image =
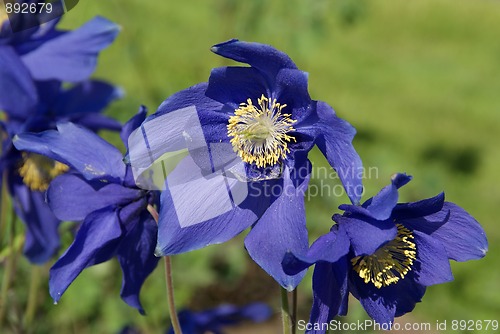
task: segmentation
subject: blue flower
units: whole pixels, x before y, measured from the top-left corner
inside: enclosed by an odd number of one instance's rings
[[[40,81],[55,80],[73,82],[79,82],[87,79],[93,73],[96,66],[99,52],[111,44],[118,34],[120,29],[117,25],[102,17],[96,17],[79,28],[72,31],[58,30],[55,27],[59,20],[55,19],[38,27],[14,33],[7,29],[5,24],[0,26],[0,91],[7,91],[11,94],[2,94],[0,101],[0,109],[13,114],[18,110],[23,111],[36,104],[32,97],[35,90],[34,81]],[[30,18],[26,14],[22,18]],[[23,20],[18,23],[23,24]]]
[[[176,254],[227,241],[252,225],[252,229],[245,240],[245,245],[251,257],[284,287],[291,291],[300,281],[305,273],[289,276],[282,271],[281,262],[286,252],[306,252],[308,245],[304,206],[304,197],[310,174],[311,165],[306,156],[315,143],[339,175],[352,202],[358,203],[362,189],[360,173],[361,161],[351,143],[355,133],[354,127],[336,116],[332,108],[324,102],[311,100],[307,88],[307,73],[300,71],[287,55],[267,45],[232,40],[212,47],[212,51],[219,55],[250,65],[250,67],[223,67],[213,69],[208,83],[201,83],[177,93],[166,99],[155,114],[149,117],[138,132],[130,138],[129,158],[138,182],[146,183],[147,168],[159,163],[164,170],[171,169],[166,180],[166,188],[162,193],[157,254],[162,255]],[[174,169],[168,165],[174,158],[181,161]]]
[[[246,320],[249,320],[255,322],[261,322],[265,321],[271,317],[272,311],[270,307],[262,303],[253,303],[243,307],[239,307],[232,305],[222,305],[210,310],[199,312],[193,312],[189,310],[183,310],[179,312],[179,319],[182,330],[184,334],[203,334],[208,332],[216,334],[222,334],[222,328],[226,326],[234,325]],[[173,334],[174,332],[172,328],[168,332],[168,334]]]
[[[50,130],[40,133],[25,133],[14,137],[14,144],[19,150],[37,153],[71,167],[74,171],[59,176],[52,181],[47,191],[47,202],[58,219],[62,220],[83,221],[72,244],[50,270],[49,288],[52,297],[56,303],[68,287],[85,268],[107,261],[116,256],[121,266],[123,273],[121,296],[126,303],[144,313],[139,298],[139,291],[144,281],[157,265],[158,259],[154,254],[157,232],[156,224],[147,210],[147,206],[158,204],[156,193],[137,188],[134,182],[130,168],[124,164],[119,150],[90,131],[70,123],[58,124],[57,130]],[[145,118],[147,110],[143,109],[124,126],[121,135],[125,139]]]
[[[0,173],[6,176],[7,187],[12,197],[16,213],[27,226],[27,231],[24,252],[30,261],[37,264],[45,263],[52,256],[59,246],[58,228],[59,222],[44,203],[44,192],[53,177],[68,170],[66,166],[36,155],[18,151],[12,146],[11,139],[16,134],[27,131],[36,132],[54,128],[57,121],[71,121],[96,130],[103,128],[118,130],[121,126],[116,122],[99,114],[110,102],[122,94],[114,87],[101,81],[86,81],[79,83],[68,89],[62,89],[62,81],[80,82],[87,79],[94,70],[99,52],[110,44],[115,38],[119,29],[114,23],[102,18],[95,18],[77,30],[71,31],[55,30],[58,19],[40,26],[12,34],[2,16],[0,23],[0,111],[5,111],[6,119],[0,123],[1,131],[6,133],[2,143],[2,155],[0,159]],[[30,25],[24,20],[33,16],[23,15],[15,24]]]
[[[404,174],[396,174],[392,179],[392,183],[383,189],[374,197],[366,201],[362,206],[341,205],[344,215],[334,215],[333,219],[336,223],[328,234],[321,236],[311,247],[307,255],[295,256],[290,254],[282,261],[286,271],[294,273],[316,262],[313,278],[314,301],[311,316],[311,323],[327,322],[338,314],[345,315],[347,311],[347,299],[349,292],[360,301],[369,316],[379,323],[386,324],[393,322],[394,318],[412,311],[416,303],[421,301],[427,286],[447,282],[453,279],[449,260],[464,261],[485,257],[488,245],[484,231],[477,221],[464,210],[455,204],[444,201],[444,192],[435,197],[412,203],[398,203],[398,189],[412,179]],[[317,334],[324,331],[312,331]]]
[[[51,180],[56,176],[67,171],[67,166],[36,154],[17,150],[12,144],[11,138],[21,132],[38,132],[49,129],[54,129],[57,121],[69,121],[86,126],[95,131],[104,128],[118,131],[122,126],[116,121],[99,114],[112,101],[121,96],[121,92],[116,88],[104,82],[98,81],[86,81],[76,85],[69,89],[63,89],[60,81],[50,81],[37,84],[37,104],[22,114],[18,113],[14,115],[7,113],[7,119],[0,122],[0,126],[5,134],[2,144],[2,154],[0,158],[0,173],[6,176],[7,187],[13,199],[13,204],[17,214],[26,226],[26,239],[24,249],[24,253],[31,262],[41,264],[50,259],[59,246],[58,226],[60,221],[55,217],[45,203],[45,192]],[[3,92],[1,96],[9,95]]]

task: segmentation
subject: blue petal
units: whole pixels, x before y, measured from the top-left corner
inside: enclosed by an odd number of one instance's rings
[[[451,259],[458,261],[465,261],[482,258],[486,255],[488,248],[488,243],[485,232],[479,223],[469,214],[465,210],[453,203],[445,202],[441,211],[431,215],[421,218],[410,219],[401,221],[403,225],[413,230],[420,231],[440,241],[446,249],[447,256]]]
[[[221,56],[232,59],[236,61],[248,64],[262,72],[268,79],[270,82],[276,76],[279,71],[284,68],[297,69],[297,67],[289,56],[269,45],[251,42],[246,42],[234,39],[215,45],[211,49],[211,51]]]
[[[203,139],[205,143],[214,143],[229,142],[229,138],[227,132],[227,127],[230,116],[226,112],[208,110],[201,112],[199,109],[198,114],[199,121],[202,128],[204,137]],[[198,130],[194,128],[188,128],[187,133],[193,137],[192,130]]]
[[[223,326],[236,324],[245,320],[250,320],[254,322],[261,322],[267,320],[272,314],[272,309],[264,303],[253,303],[242,307],[228,304],[224,304],[212,309],[194,314],[193,319],[198,325],[203,333],[206,331],[215,331]]]
[[[323,261],[333,263],[337,262],[340,258],[344,256],[348,253],[350,244],[345,230],[344,225],[335,225],[328,234],[324,235],[320,237],[312,244],[307,256],[310,259],[314,259],[314,262]]]
[[[101,114],[91,113],[81,114],[76,115],[74,114],[67,118],[66,120],[88,129],[94,132],[101,130],[120,131],[122,126],[118,121],[114,119]]]
[[[385,187],[375,196],[365,203],[363,205],[370,213],[372,217],[378,220],[385,220],[390,217],[392,212],[398,201],[398,188],[410,181],[412,177],[410,177],[405,174],[396,174],[391,177],[391,184]]]
[[[373,219],[375,219],[372,215],[370,211],[369,211],[364,207],[359,205],[345,204],[340,204],[338,208],[343,211],[345,211],[344,216],[356,215],[358,216],[365,217]],[[371,200],[371,197],[369,200],[365,202],[365,203]]]
[[[98,53],[112,43],[120,30],[118,26],[110,21],[101,17],[96,17],[78,29],[61,35],[58,37],[47,41],[39,47],[23,56],[23,61],[30,71],[33,77],[37,80],[48,80],[55,79],[63,81],[76,82],[82,81],[88,78],[94,70],[97,63],[97,59]]]
[[[0,93],[0,110],[4,111],[12,117],[19,117],[26,118],[32,110],[38,100],[36,88],[28,71],[12,48],[8,46],[4,46],[0,45]]]
[[[258,209],[264,199],[248,192],[252,190],[249,184],[215,174],[205,178],[194,161],[188,156],[181,161],[168,177],[166,190],[162,192],[160,213],[157,254],[168,255],[180,253],[227,241],[235,236],[255,222],[258,216]]]
[[[119,182],[125,175],[125,165],[122,160],[122,155],[119,150],[89,130],[82,128],[71,123],[65,123],[57,125],[58,131],[51,130],[40,133],[25,133],[14,137],[13,142],[15,147],[19,150],[33,152],[44,155],[55,160],[60,161],[74,168],[82,174],[87,180],[98,179],[105,179],[110,181]]]
[[[157,112],[146,119],[143,124],[129,135],[128,142],[129,151],[126,159],[131,165],[134,171],[134,176],[142,178],[141,183],[152,183],[148,180],[150,172],[157,173],[164,172],[160,164],[164,162],[168,165],[177,164],[177,160],[183,158],[187,153],[187,149],[192,150],[199,148],[205,152],[209,151],[207,137],[214,129],[213,138],[214,143],[220,143],[222,139],[228,140],[227,133],[227,116],[214,110],[222,108],[222,104],[204,96],[206,84],[200,84],[173,95],[162,103]],[[155,188],[162,188],[163,182],[159,185],[154,182]],[[206,124],[205,129],[202,124]],[[223,119],[219,119],[222,115]]]
[[[50,14],[60,14],[60,16],[53,18],[56,15],[40,15],[37,17],[41,24],[38,26],[38,30],[32,35],[32,40],[28,41],[35,43],[41,40],[45,41],[47,39],[56,35],[64,33],[64,31],[60,31],[56,30],[56,26],[60,23],[61,17],[64,13],[64,9],[61,2],[53,5],[53,12]],[[50,18],[50,20],[46,20]]]
[[[55,264],[50,268],[49,290],[51,296],[57,303],[68,287],[85,268],[108,260],[114,256],[118,245],[119,239],[122,233],[118,219],[118,211],[105,208],[91,213],[84,221],[79,230],[73,243]]]
[[[140,189],[130,189],[117,184],[96,181],[91,183],[74,174],[63,174],[52,181],[47,191],[47,201],[55,216],[62,220],[71,221],[83,221],[87,215],[94,211],[111,205],[122,206],[137,199],[142,195]]]
[[[363,170],[361,159],[352,145],[352,141],[356,132],[354,128],[347,122],[337,117],[334,111],[328,104],[319,101],[317,104],[317,113],[319,120],[313,127],[316,133],[316,143],[321,151],[325,156],[330,164],[336,171],[350,199],[353,204],[358,204],[360,200],[363,190],[362,182]]]
[[[213,69],[210,76],[208,87],[206,91],[206,96],[223,104],[230,104],[233,109],[237,109],[240,103],[247,103],[247,99],[251,99],[253,104],[257,105],[257,99],[263,95],[267,97],[272,96],[261,73],[254,68],[248,67],[223,67]]]
[[[335,263],[349,252],[350,242],[348,237],[345,231],[344,224],[339,225],[334,225],[329,233],[321,236],[312,244],[309,250],[306,254],[297,256],[291,253],[288,253],[283,261],[283,267],[286,274],[293,275],[305,269],[315,263],[322,261],[331,263]]]
[[[224,105],[208,97],[207,97],[205,93],[208,87],[208,83],[201,83],[183,90],[176,93],[167,98],[159,107],[156,113],[147,118],[146,122],[159,116],[188,107],[195,106],[197,110],[220,110]]]
[[[62,82],[57,80],[50,80],[46,81],[39,81],[35,82],[36,87],[40,101],[38,108],[42,103],[45,107],[52,108],[53,105],[55,105],[61,93],[62,89]]]
[[[273,313],[272,309],[267,305],[263,303],[256,303],[258,302],[241,307],[238,311],[242,317],[250,320],[254,322],[260,322],[265,321],[271,317]]]
[[[414,272],[410,271],[404,278],[396,283],[379,289],[370,283],[364,283],[363,280],[356,275],[352,275],[352,280],[350,286],[350,290],[355,297],[360,300],[363,307],[370,317],[378,323],[387,325],[394,322],[394,317],[401,316],[413,310],[416,303],[420,302],[425,292],[425,287],[415,282]]]
[[[222,141],[229,141],[227,134],[227,126],[229,117],[234,111],[234,110],[213,99],[209,98],[206,94],[208,87],[207,83],[201,83],[172,95],[161,104],[156,113],[147,118],[143,125],[147,134],[150,134],[150,146],[154,147],[154,137],[162,138],[163,143],[174,143],[167,146],[176,147],[186,147],[189,140],[200,136],[204,138],[199,140],[205,145],[208,143],[219,143]],[[161,133],[153,134],[155,127],[161,129]],[[161,124],[153,124],[151,120],[160,123],[160,121],[157,117],[161,118]],[[161,117],[168,113],[168,117]]]
[[[41,13],[33,15],[24,15],[27,13],[18,12],[9,14],[10,21],[7,25],[5,31],[0,31],[0,39],[4,38],[8,38],[7,42],[17,47],[19,53],[24,53],[30,51],[60,32],[56,32],[54,27],[59,20],[51,20],[51,18],[64,15],[64,9],[62,3],[53,1],[51,13]],[[36,1],[28,0],[16,1],[19,3],[33,3]]]
[[[123,95],[123,91],[116,87],[103,81],[93,80],[89,80],[78,84],[68,90],[62,92],[58,95],[58,99],[53,107],[58,116],[67,116],[75,114],[96,113],[102,112],[111,102],[122,97]]]
[[[120,295],[127,304],[139,310],[140,314],[145,314],[139,299],[139,293],[143,284],[146,279],[156,267],[159,259],[154,254],[157,232],[157,226],[151,217],[148,212],[144,212],[141,219],[137,218],[134,228],[130,230],[122,240],[119,247],[117,256],[121,266],[123,274],[123,281]]]
[[[209,332],[216,334],[222,334],[221,330],[222,326],[233,325],[248,319],[255,322],[261,322],[267,320],[272,314],[272,309],[268,306],[262,303],[253,303],[246,306],[238,307],[233,305],[225,304],[209,310],[200,312],[194,312],[187,310],[182,310],[179,314],[179,319],[183,333],[186,334],[197,334]],[[173,328],[169,328],[168,334],[174,334]]]
[[[417,231],[413,231],[414,236],[417,249],[417,258],[419,263],[419,267],[416,271],[416,282],[424,286],[428,286],[448,282],[454,280],[446,251],[443,245],[438,240],[431,237],[422,232]]]
[[[199,331],[199,324],[197,323],[196,314],[188,310],[183,310],[178,313],[179,322],[183,333],[184,334],[197,334]],[[173,327],[170,327],[170,328],[167,333],[168,334],[175,334]]]
[[[141,106],[139,109],[138,113],[132,117],[129,121],[123,125],[120,135],[122,141],[125,145],[128,150],[128,139],[131,133],[139,127],[144,121],[146,117],[147,112],[147,108],[145,106]]]
[[[299,122],[308,115],[305,111],[310,111],[309,108],[312,102],[308,92],[308,73],[299,70],[286,68],[279,71],[276,78],[276,82],[274,87],[272,87],[274,91],[272,96],[277,99],[278,104],[279,103],[288,105],[282,111],[286,113],[293,114],[291,118]],[[293,112],[289,111],[293,108]]]
[[[295,275],[287,275],[284,271],[281,264],[286,254],[290,253],[298,255],[299,257],[307,252],[308,244],[308,236],[305,219],[304,195],[309,179],[309,175],[304,179],[300,185],[295,186],[292,181],[288,167],[286,167],[283,176],[283,183],[280,196],[274,201],[255,225],[245,239],[245,245],[252,259],[258,264],[281,285],[287,290],[292,291],[300,282],[306,273],[304,271]]]
[[[380,324],[386,324],[393,323],[396,311],[396,305],[393,303],[386,303],[382,296],[374,296],[370,297],[361,297],[360,301],[363,307],[369,316],[371,318]]]
[[[403,219],[418,218],[429,215],[433,214],[442,210],[444,203],[445,196],[444,193],[441,193],[436,196],[431,198],[415,202],[407,203],[401,203],[397,204],[393,211],[392,217],[397,220]]]
[[[408,175],[405,173],[397,173],[391,177],[391,180],[394,186],[398,188],[398,189],[405,185],[412,180],[412,176]]]
[[[25,185],[20,182],[16,182],[11,179],[14,199],[14,207],[17,214],[24,223],[26,227],[26,238],[24,246],[24,254],[33,264],[42,264],[48,261],[56,252],[60,245],[60,240],[58,230],[60,221],[55,217],[45,202],[43,192],[31,192]]]
[[[320,324],[327,323],[339,314],[340,309],[346,308],[347,300],[349,294],[347,277],[348,261],[345,256],[336,263],[327,263],[323,262],[316,264],[313,276],[313,303],[309,322],[312,324]],[[306,333],[317,334],[322,334],[326,332],[326,328],[323,329],[307,331]]]
[[[335,222],[343,225],[350,239],[352,248],[356,256],[373,254],[380,246],[387,242],[392,240],[396,237],[397,231],[396,225],[391,220],[382,221],[378,221],[368,217],[355,217],[357,216],[347,217],[341,216],[336,214],[333,218]]]
[[[131,232],[135,227],[136,217],[143,217],[140,219],[151,218],[151,215],[147,209],[148,204],[148,196],[144,196],[139,199],[135,201],[131,202],[124,206],[120,207],[119,219],[123,230],[127,234]]]

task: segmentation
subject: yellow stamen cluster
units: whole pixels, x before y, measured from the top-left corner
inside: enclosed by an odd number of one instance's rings
[[[377,250],[374,254],[367,256],[359,256],[351,259],[351,263],[355,272],[367,283],[371,282],[377,288],[385,287],[389,285],[397,282],[405,277],[408,272],[412,270],[412,266],[416,258],[416,244],[412,241],[414,237],[410,230],[406,229],[403,225],[397,224],[397,237]]]
[[[236,109],[234,115],[230,117],[227,127],[229,137],[234,150],[243,161],[249,164],[254,164],[258,167],[275,166],[280,160],[285,159],[290,150],[287,143],[296,139],[286,133],[296,130],[292,126],[297,120],[290,119],[291,115],[282,113],[282,111],[286,106],[286,104],[277,103],[276,99],[272,100],[262,95],[258,100],[258,105],[253,105],[252,100],[248,98],[246,103],[241,103],[238,109]]]
[[[8,20],[8,16],[6,12],[5,11],[4,7],[0,7],[0,32],[2,31],[2,27],[4,23],[4,22]]]
[[[39,154],[22,152],[23,162],[18,171],[24,182],[32,191],[46,191],[50,183],[55,177],[68,171],[69,167],[62,163],[53,160]]]

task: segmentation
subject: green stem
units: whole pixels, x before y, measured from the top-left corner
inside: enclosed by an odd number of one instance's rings
[[[165,255],[164,259],[165,267],[165,272],[167,292],[167,296],[169,307],[171,320],[174,331],[175,334],[182,334],[182,330],[180,324],[177,314],[175,303],[174,292],[171,264],[171,257]]]
[[[280,287],[281,291],[281,308],[282,318],[283,330],[283,334],[291,334],[292,322],[289,309],[288,294],[287,290],[282,287]]]
[[[25,321],[27,330],[33,322],[35,316],[37,305],[37,300],[40,280],[41,268],[37,266],[32,266],[32,273],[30,283],[30,287],[29,291],[28,300],[25,312]]]
[[[298,305],[297,301],[298,287],[297,287],[293,290],[292,295],[292,334],[296,334],[296,330],[297,330],[296,326],[297,322],[297,313]]]
[[[178,317],[175,305],[174,290],[172,274],[172,266],[171,259],[168,255],[164,257],[165,271],[166,286],[167,294],[167,298],[169,309],[170,316],[173,328],[175,334],[182,334],[182,331]],[[159,218],[158,213],[152,205],[148,205],[147,209],[157,224]]]

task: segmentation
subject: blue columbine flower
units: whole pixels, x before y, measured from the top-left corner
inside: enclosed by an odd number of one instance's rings
[[[119,33],[120,28],[112,22],[102,17],[96,17],[77,29],[70,31],[59,30],[55,27],[60,19],[56,19],[36,27],[13,34],[1,20],[0,22],[0,86],[2,93],[7,87],[10,94],[2,94],[0,101],[0,109],[10,112],[17,110],[24,110],[36,103],[28,97],[36,90],[32,81],[40,81],[55,80],[73,82],[79,82],[87,79],[93,72],[96,66],[99,52],[111,44]],[[23,19],[30,18],[30,15],[23,15]],[[24,23],[20,20],[19,25]]]
[[[13,114],[7,113],[7,119],[0,122],[0,126],[5,134],[2,143],[2,154],[0,158],[0,173],[5,176],[7,187],[13,199],[13,204],[17,214],[27,227],[24,253],[31,262],[41,264],[49,260],[59,246],[59,238],[58,231],[59,221],[44,202],[45,192],[51,180],[58,175],[68,171],[68,166],[37,154],[17,150],[12,144],[11,138],[21,132],[38,132],[55,128],[57,121],[69,121],[86,126],[95,131],[102,129],[118,130],[122,127],[118,122],[100,114],[109,103],[122,95],[120,90],[102,81],[90,80],[76,85],[68,89],[63,89],[60,81],[41,82],[37,84],[36,105],[19,113]],[[8,91],[0,94],[1,96],[8,95]]]
[[[189,310],[183,310],[179,312],[179,320],[183,334],[202,334],[207,333],[222,334],[222,328],[226,326],[235,325],[243,321],[248,320],[255,322],[263,322],[270,318],[272,314],[271,308],[265,304],[261,303],[253,303],[242,307],[227,304],[205,311],[197,312],[193,312]],[[174,334],[173,329],[169,329],[168,334]]]
[[[156,205],[158,197],[155,193],[137,188],[134,182],[130,168],[124,164],[119,150],[90,131],[70,123],[58,124],[57,130],[51,130],[40,133],[25,133],[14,137],[14,144],[19,150],[37,153],[69,166],[73,170],[54,179],[47,191],[47,200],[56,217],[62,220],[83,221],[72,244],[50,270],[49,288],[52,297],[56,303],[68,287],[85,268],[107,261],[116,255],[121,266],[123,273],[121,296],[126,303],[144,313],[138,295],[144,281],[157,265],[158,259],[154,254],[157,232],[156,224],[146,209],[148,205]],[[125,143],[128,136],[145,118],[147,110],[143,109],[124,126],[121,135]]]
[[[57,19],[37,27],[14,33],[10,31],[8,23],[3,16],[0,20],[0,111],[5,112],[6,117],[0,124],[1,132],[6,132],[2,144],[2,155],[0,159],[0,173],[5,175],[17,214],[27,226],[27,232],[24,253],[31,262],[39,264],[46,262],[54,253],[60,244],[57,229],[59,222],[44,203],[44,192],[52,178],[67,170],[67,166],[36,155],[18,151],[12,146],[11,139],[14,135],[25,131],[36,132],[54,128],[57,121],[71,121],[96,130],[103,128],[117,130],[121,127],[118,123],[99,114],[110,102],[121,94],[115,87],[101,81],[85,81],[94,70],[99,52],[110,44],[115,38],[119,30],[115,24],[103,18],[95,18],[80,28],[73,31],[56,30]],[[28,15],[23,15],[14,22],[19,25],[28,24],[25,20],[38,18]],[[62,89],[62,81],[81,82],[69,89]]]
[[[315,143],[337,171],[352,202],[358,203],[362,190],[360,171],[362,162],[351,144],[356,131],[349,123],[337,117],[333,109],[324,102],[311,100],[307,88],[307,73],[300,71],[287,55],[267,45],[232,40],[212,47],[213,53],[250,65],[250,67],[223,67],[213,69],[208,83],[202,83],[179,92],[165,100],[156,113],[149,117],[136,134],[131,137],[129,157],[136,176],[147,171],[148,164],[152,165],[174,151],[180,153],[173,156],[181,161],[167,177],[165,190],[162,194],[162,206],[159,225],[158,255],[168,255],[180,253],[227,241],[252,225],[252,229],[245,240],[245,245],[251,257],[286,289],[294,289],[304,274],[289,276],[282,271],[281,261],[286,251],[305,252],[308,246],[304,207],[304,193],[307,188],[311,165],[306,156]],[[190,154],[183,160],[181,153]]]
[[[311,323],[326,323],[338,314],[345,315],[347,311],[347,298],[350,291],[360,301],[369,316],[379,323],[386,324],[412,310],[424,295],[427,286],[447,282],[453,280],[449,260],[464,261],[485,257],[488,245],[484,231],[477,221],[464,210],[455,204],[444,201],[444,192],[435,197],[412,203],[398,203],[398,188],[410,181],[411,177],[404,174],[396,174],[392,179],[392,184],[384,188],[374,197],[366,201],[362,206],[342,205],[343,215],[334,215],[333,219],[336,223],[328,234],[322,236],[312,245],[307,255],[297,257],[289,254],[284,261],[285,270],[293,274],[316,262],[313,279],[314,300],[311,315]],[[319,329],[313,333],[325,333]]]

